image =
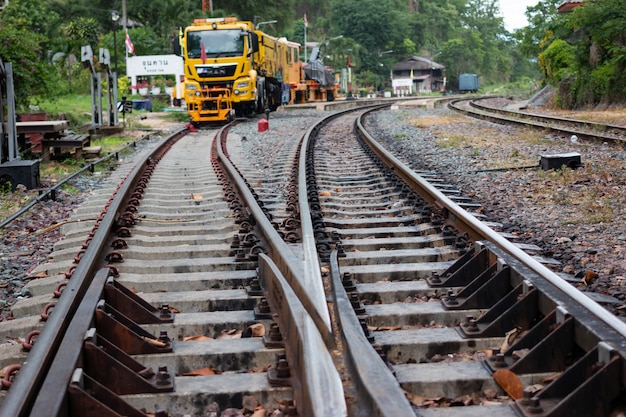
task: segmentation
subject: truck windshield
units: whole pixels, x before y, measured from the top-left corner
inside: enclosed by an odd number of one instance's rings
[[[207,30],[205,31],[196,31],[188,32],[187,39],[187,49],[189,58],[200,58],[202,55],[201,51],[204,46],[206,57],[242,56],[244,48],[244,33],[240,30]]]

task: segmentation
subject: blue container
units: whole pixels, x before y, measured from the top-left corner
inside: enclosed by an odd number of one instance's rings
[[[132,100],[133,109],[136,110],[145,110],[147,111],[152,112],[152,101],[150,100]]]
[[[459,77],[459,90],[462,92],[472,92],[474,93],[478,91],[480,87],[480,80],[478,75],[474,74],[461,74]]]

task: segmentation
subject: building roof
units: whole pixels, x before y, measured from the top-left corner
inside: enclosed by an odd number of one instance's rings
[[[429,58],[416,56],[412,56],[404,60],[397,62],[393,67],[394,71],[421,70],[436,69],[443,69],[446,67],[442,65],[433,61]]]
[[[581,6],[584,4],[584,0],[572,0],[568,1],[564,1],[562,4],[558,6],[557,11],[560,13],[565,13],[570,12],[576,7]]]

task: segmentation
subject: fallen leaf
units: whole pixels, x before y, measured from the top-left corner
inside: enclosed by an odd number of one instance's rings
[[[254,411],[251,417],[266,417],[267,413],[267,410],[263,408],[263,405],[259,405]]]
[[[493,389],[487,389],[483,391],[483,393],[487,400],[492,400],[496,398],[497,398],[498,394],[497,390]]]
[[[167,345],[167,344],[160,340],[147,337],[143,336],[142,339],[149,344],[158,347],[166,347]]]
[[[183,340],[184,341],[193,341],[210,340],[214,340],[213,338],[206,336],[202,335],[199,335],[195,336],[184,337]]]
[[[421,407],[430,405],[435,403],[439,403],[444,397],[427,397],[405,391],[405,394],[408,400],[413,404]]]
[[[331,192],[327,191],[322,191],[318,194],[321,196],[331,196]]]
[[[47,271],[41,271],[37,273],[29,276],[28,278],[43,278],[48,277]]]
[[[252,325],[247,329],[251,330],[252,337],[262,337],[265,333],[265,326],[261,323],[257,323]]]
[[[420,406],[426,401],[426,397],[410,393],[405,391],[405,394],[407,398],[413,405]]]
[[[509,396],[515,400],[519,399],[523,397],[523,387],[521,382],[519,378],[516,374],[511,371],[507,369],[500,369],[493,373],[493,378],[498,384]]]
[[[583,281],[584,285],[588,285],[599,276],[599,274],[591,270],[587,270],[584,277],[582,281]]]
[[[523,349],[516,350],[511,353],[513,359],[517,360],[522,358],[527,355],[530,351],[531,350],[527,348],[523,348]]]
[[[262,368],[249,368],[247,372],[248,373],[263,373],[268,372],[268,368],[269,370],[272,366],[271,364],[266,366]]]
[[[557,378],[561,376],[561,372],[560,372],[552,375],[543,379],[542,382],[547,383],[545,384],[552,382],[557,379]]]
[[[400,326],[380,326],[376,327],[372,330],[379,331],[393,331],[402,330],[402,327]]]
[[[534,384],[526,387],[525,390],[532,393],[533,394],[535,394],[543,389],[545,386],[541,384]]]
[[[183,376],[205,376],[216,375],[217,373],[213,368],[205,367],[206,368],[201,368],[191,371],[187,373],[183,373]]]
[[[242,330],[240,329],[225,329],[220,332],[220,335],[216,338],[219,339],[237,339],[241,338],[242,334]]]
[[[515,328],[505,333],[505,337],[503,343],[500,348],[500,352],[506,352],[514,343],[521,332],[521,328]]]
[[[204,197],[200,194],[198,194],[192,193],[191,196],[192,200],[202,200],[203,198]]]

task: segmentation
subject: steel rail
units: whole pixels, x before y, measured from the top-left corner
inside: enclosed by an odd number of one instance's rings
[[[172,141],[181,136],[185,129],[176,132],[168,137],[148,155],[142,157],[128,175],[117,191],[83,255],[65,289],[44,327],[4,400],[0,409],[0,416],[13,417],[23,417],[28,416],[39,417],[45,415],[56,416],[62,408],[66,398],[65,394],[70,382],[77,361],[82,351],[82,340],[88,328],[83,328],[85,320],[81,319],[79,324],[73,320],[79,311],[83,312],[82,301],[101,266],[102,254],[106,247],[110,232],[115,224],[122,204],[131,195],[135,183],[143,171],[148,160]],[[67,336],[79,334],[78,340]],[[92,314],[96,306],[88,306]]]
[[[371,343],[366,337],[350,300],[342,283],[338,259],[338,252],[333,250],[330,257],[330,273],[335,312],[344,348],[343,352],[346,365],[351,371],[351,378],[355,386],[360,405],[368,410],[370,416],[382,417],[409,416],[413,415],[412,407],[394,375],[380,356],[372,347]]]
[[[394,376],[366,338],[351,303],[341,282],[337,257],[337,251],[332,251],[330,261],[330,280],[334,311],[339,329],[338,337],[342,340],[342,351],[346,365],[350,370],[351,380],[356,390],[358,401],[363,408],[367,409],[368,415],[379,417],[389,417],[414,415],[412,408]],[[303,221],[302,233],[304,242],[311,240],[311,245],[314,245],[314,236],[312,224],[309,220],[304,226],[304,219],[311,219],[311,211],[307,202],[309,193],[307,175],[307,165],[311,158],[317,134],[322,127],[337,118],[353,112],[364,110],[362,107],[345,110],[326,117],[316,124],[308,129],[304,136],[302,148],[307,151],[300,154],[299,184],[306,184],[299,187],[300,210]],[[389,107],[391,103],[373,105],[368,107],[373,110]],[[382,387],[395,387],[395,389],[379,389]],[[317,254],[312,255],[317,261]]]
[[[366,113],[357,122],[357,128],[364,141],[370,146],[388,168],[392,170],[409,185],[419,190],[421,195],[431,204],[443,210],[447,221],[462,231],[467,232],[470,238],[476,240],[485,240],[493,243],[503,251],[540,277],[537,284],[546,287],[543,283],[547,283],[552,289],[551,296],[556,298],[556,303],[563,303],[567,300],[572,300],[585,309],[590,314],[577,317],[579,321],[587,323],[589,328],[595,328],[599,322],[609,326],[607,330],[612,346],[622,357],[626,359],[626,324],[578,290],[566,282],[555,273],[470,214],[455,203],[440,191],[431,185],[422,177],[409,168],[397,158],[385,150],[363,127],[362,120]]]
[[[219,159],[230,179],[235,185],[255,222],[255,228],[269,246],[271,252],[269,257],[260,256],[263,275],[261,281],[269,284],[266,288],[268,301],[275,311],[287,310],[298,316],[276,317],[281,329],[286,332],[286,353],[290,362],[300,364],[295,371],[302,387],[294,387],[294,395],[298,396],[296,404],[300,416],[348,416],[341,380],[328,350],[320,348],[334,346],[334,341],[322,283],[321,271],[317,262],[300,260],[276,231],[257,202],[253,194],[219,144],[215,148]],[[224,142],[228,131],[228,124],[218,132],[215,139]],[[305,253],[305,258],[313,256],[317,261],[317,253]],[[310,218],[302,217],[302,223],[310,222]]]
[[[564,121],[569,124],[573,120],[554,118],[548,119],[547,122],[527,120],[523,120],[517,117],[499,116],[493,113],[501,114],[503,111],[498,109],[494,109],[489,112],[482,110],[472,110],[459,108],[456,104],[462,101],[467,101],[467,99],[459,99],[449,103],[448,107],[453,110],[467,115],[473,117],[494,122],[505,122],[542,129],[547,129],[554,132],[569,135],[576,135],[582,138],[597,140],[606,140],[622,142],[626,141],[626,139],[620,137],[572,128],[553,126],[550,122]],[[526,116],[526,113],[514,112],[512,113],[518,116]],[[614,129],[624,130],[624,128],[615,126]],[[580,121],[580,123],[589,124],[588,122]],[[543,118],[542,116],[536,116],[535,119],[538,117]]]
[[[602,123],[590,121],[553,116],[547,115],[537,114],[501,108],[486,105],[479,102],[488,98],[479,98],[470,102],[470,106],[477,109],[501,114],[514,116],[532,120],[554,122],[569,124],[575,126],[583,125],[591,130],[604,131],[611,129],[614,129],[623,133],[626,133],[626,127],[607,123]]]

